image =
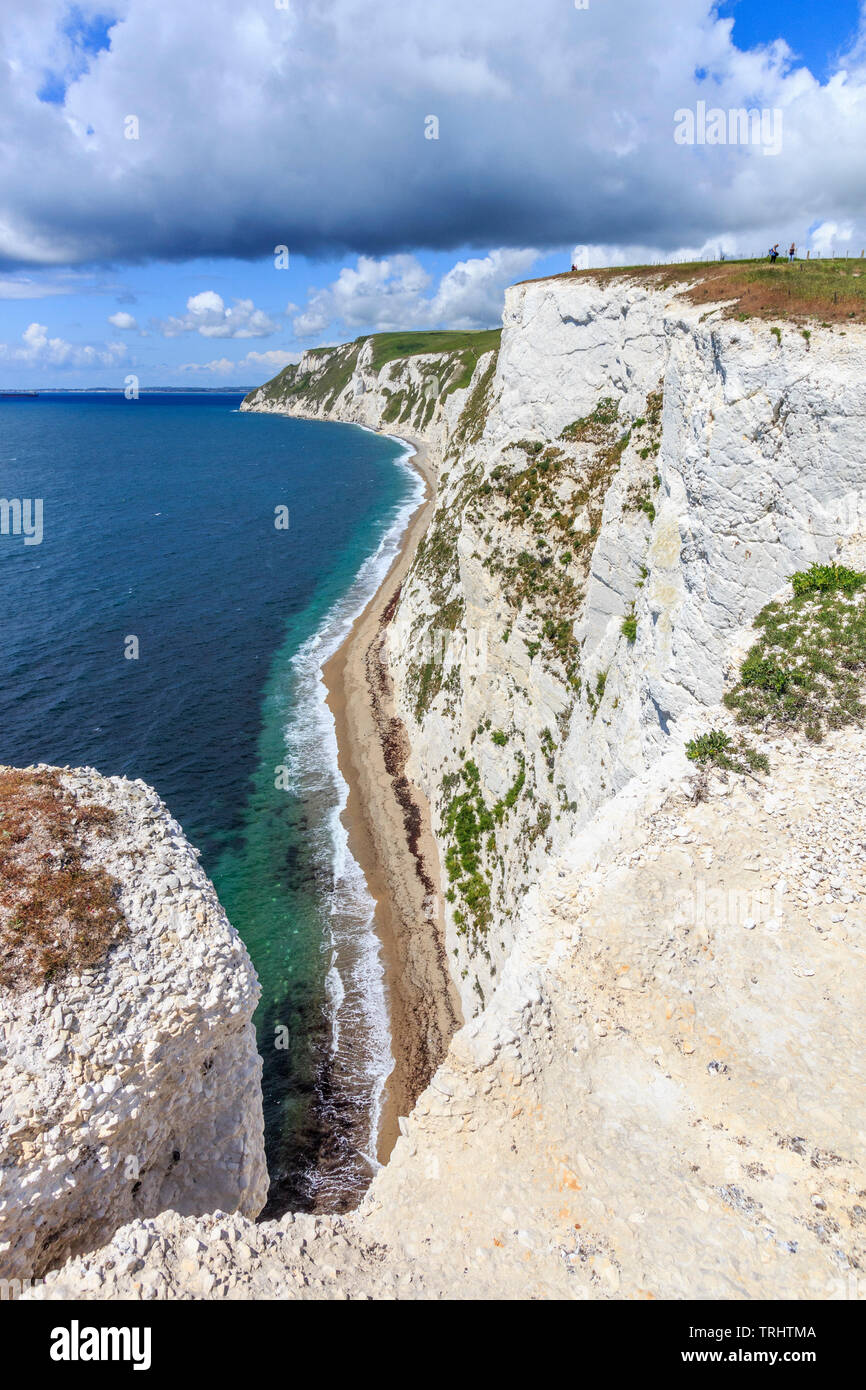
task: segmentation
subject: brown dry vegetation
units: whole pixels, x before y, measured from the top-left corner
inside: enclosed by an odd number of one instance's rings
[[[551,279],[587,279],[603,282],[628,277],[648,287],[663,290],[691,284],[683,297],[698,305],[727,301],[724,316],[826,323],[866,322],[866,258],[855,257],[771,263],[767,260],[686,263],[670,265],[612,268],[566,272]]]
[[[115,820],[115,813],[106,807],[79,804],[62,786],[56,771],[0,770],[0,987],[23,988],[48,981],[69,968],[83,969],[96,963],[126,933],[126,923],[117,901],[117,883],[103,868],[83,863],[87,837],[108,834]]]

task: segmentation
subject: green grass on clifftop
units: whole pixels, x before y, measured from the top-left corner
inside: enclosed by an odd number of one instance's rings
[[[549,279],[592,280],[601,284],[619,279],[631,279],[650,289],[667,290],[690,284],[683,297],[695,304],[726,303],[725,316],[738,318],[789,319],[795,323],[814,321],[826,325],[866,321],[866,257],[800,259],[791,264],[784,260],[771,264],[768,259],[686,263],[603,268],[564,273]]]
[[[474,332],[450,331],[389,332],[372,335],[373,348],[371,361],[372,369],[378,373],[389,361],[422,354],[459,352],[472,354],[475,360],[484,353],[499,348],[501,336],[501,328]],[[469,385],[468,379],[462,385]]]

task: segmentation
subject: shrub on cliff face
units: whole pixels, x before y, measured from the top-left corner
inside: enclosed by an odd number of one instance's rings
[[[522,754],[517,754],[518,771],[514,781],[504,797],[495,803],[492,812],[493,818],[497,824],[501,823],[504,817],[516,804],[524,787],[526,778],[525,765],[525,760]]]
[[[631,486],[626,496],[623,506],[623,511],[641,511],[646,515],[651,524],[655,521],[656,510],[651,493],[651,488],[657,489],[660,483],[657,473],[652,480],[645,480]]]
[[[444,897],[455,906],[453,917],[459,935],[467,937],[470,954],[483,945],[483,939],[492,921],[491,894],[491,860],[496,851],[496,829],[515,806],[523,791],[526,779],[525,760],[522,754],[517,754],[518,770],[514,782],[502,798],[489,809],[482,794],[479,768],[473,760],[465,761],[459,772],[444,775],[441,786],[446,798],[442,815],[442,832],[446,846],[444,861],[449,887]]]
[[[802,729],[812,741],[820,741],[826,729],[861,721],[866,713],[862,698],[862,686],[866,665],[866,604],[862,601],[866,575],[833,563],[813,566],[791,576],[793,596],[784,602],[770,602],[754,620],[762,635],[745,656],[737,685],[725,697],[725,703],[735,711],[739,720],[766,728],[775,725]]]
[[[595,692],[587,685],[586,690],[587,698],[593,717],[595,717],[598,707],[603,699],[605,691],[608,671],[604,670],[596,673],[595,688]]]
[[[721,769],[742,773],[752,773],[758,771],[769,771],[769,761],[766,755],[759,752],[741,738],[735,743],[726,732],[718,730],[709,730],[686,743],[686,757],[702,766],[712,765]]]
[[[813,593],[824,593],[840,591],[849,594],[866,585],[866,573],[858,572],[832,562],[826,565],[815,563],[806,571],[796,572],[789,578],[796,596]]]
[[[611,397],[601,397],[590,414],[574,421],[561,431],[560,438],[572,442],[602,442],[606,439],[608,430],[617,420],[619,412],[619,401]]]
[[[481,870],[483,838],[493,830],[493,819],[480,793],[480,773],[474,761],[468,760],[460,772],[466,790],[453,796],[446,805],[443,817],[443,833],[452,840],[445,853],[445,867],[449,882],[459,892],[463,904],[470,915],[475,932],[485,932],[490,920],[490,887]],[[467,926],[466,914],[459,907],[453,914],[460,934],[465,934]]]
[[[114,812],[102,806],[81,804],[63,788],[57,772],[8,769],[0,772],[0,986],[26,988],[49,980],[66,969],[82,969],[97,963],[126,932],[126,923],[117,902],[117,883],[99,866],[84,864],[85,837],[109,833],[115,819]]]

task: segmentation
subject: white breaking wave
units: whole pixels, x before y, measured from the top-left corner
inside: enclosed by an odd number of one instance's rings
[[[296,680],[295,716],[285,731],[289,767],[298,793],[309,805],[312,797],[325,812],[313,829],[320,841],[321,859],[331,867],[329,933],[330,966],[326,980],[332,1057],[337,1061],[340,1079],[369,1106],[369,1135],[359,1155],[374,1168],[385,1081],[394,1066],[380,943],[373,926],[375,906],[362,871],[349,848],[347,831],[341,819],[350,791],[340,771],[335,725],[328,704],[322,669],[346,639],[352,627],[382,583],[400,548],[409,520],[424,498],[424,483],[409,461],[416,450],[398,436],[386,436],[401,444],[405,451],[396,461],[414,483],[409,498],[396,509],[374,553],[365,560],[347,593],[331,607],[316,631],[299,649],[291,662]]]
[[[345,998],[345,989],[339,971],[336,966],[336,953],[332,948],[331,959],[331,964],[326,977],[325,987],[331,1013],[332,1024],[331,1035],[331,1055],[335,1055],[339,1046],[340,1031],[339,1020],[339,1011]]]

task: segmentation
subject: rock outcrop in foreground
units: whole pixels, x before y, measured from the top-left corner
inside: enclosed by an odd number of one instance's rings
[[[466,1021],[358,1211],[342,1218],[298,1217],[256,1226],[239,1216],[160,1216],[122,1228],[110,1243],[53,1274],[38,1296],[472,1296],[606,1298],[856,1297],[866,1278],[865,1060],[857,1039],[866,996],[866,776],[862,724],[851,689],[864,677],[863,583],[828,597],[826,646],[793,599],[788,577],[817,563],[866,568],[866,328],[743,321],[659,273],[579,276],[515,286],[508,294],[500,346],[481,343],[474,370],[454,351],[387,361],[374,341],[316,353],[246,400],[246,408],[355,421],[424,437],[439,468],[438,507],[404,583],[387,639],[396,702],[413,744],[407,772],[426,792],[441,858],[448,959]],[[745,728],[751,749],[697,765],[686,748],[737,749],[742,732],[730,707],[769,603],[780,648],[751,671],[769,715]],[[797,720],[796,660],[829,709],[835,675],[845,672],[847,711],[813,743]]]
[[[92,769],[39,769],[13,773],[21,814],[13,832],[22,848],[46,852],[45,830],[51,828],[50,854],[62,839],[65,859],[75,853],[87,903],[54,903],[49,955],[24,961],[13,982],[0,989],[0,1279],[35,1279],[68,1256],[100,1245],[125,1223],[170,1209],[192,1215],[222,1209],[256,1216],[267,1194],[260,1081],[261,1068],[251,1018],[260,990],[245,948],[229,923],[193,850],[157,795],[143,783],[102,777]],[[3,926],[27,925],[38,913],[34,868],[15,905],[0,905]],[[111,931],[100,954],[92,950],[100,900],[111,889]],[[55,881],[65,865],[53,865]]]

